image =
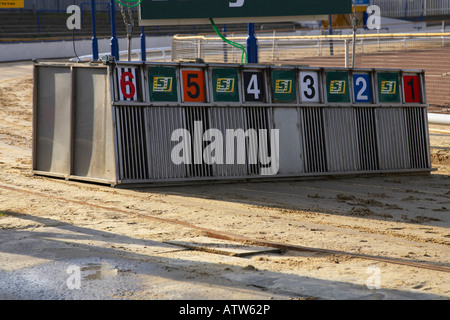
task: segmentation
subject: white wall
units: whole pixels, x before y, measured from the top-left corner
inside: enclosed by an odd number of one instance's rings
[[[60,58],[75,57],[73,46],[73,42],[70,40],[65,41],[48,41],[42,42],[0,43],[0,62],[16,61],[38,59]],[[146,48],[171,47],[171,37],[146,37]],[[75,48],[78,56],[92,54],[92,40],[75,40]],[[110,42],[110,38],[106,39],[98,39],[99,53],[111,53]],[[119,51],[127,50],[128,47],[126,38],[119,38]],[[132,49],[140,49],[140,37],[135,37],[132,41]]]

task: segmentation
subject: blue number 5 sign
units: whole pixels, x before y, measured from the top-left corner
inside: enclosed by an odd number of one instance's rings
[[[372,99],[371,96],[371,88],[370,75],[368,74],[353,74],[354,102],[357,103],[370,103]]]

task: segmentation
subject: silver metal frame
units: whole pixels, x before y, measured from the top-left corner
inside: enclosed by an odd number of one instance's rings
[[[232,181],[244,179],[265,180],[298,178],[316,176],[333,176],[363,174],[431,172],[424,75],[423,70],[313,68],[294,66],[281,67],[256,65],[243,66],[226,64],[168,63],[163,65],[176,67],[178,102],[151,102],[150,97],[148,71],[151,65],[162,65],[158,63],[125,62],[116,64],[37,62],[34,68],[33,115],[33,174],[103,183],[112,185],[157,184],[208,181]],[[170,136],[174,129],[187,128],[188,118],[193,116],[207,120],[211,128],[225,129],[230,128],[258,128],[286,130],[282,135],[291,135],[300,145],[291,148],[301,152],[300,159],[293,155],[289,145],[281,143],[280,158],[285,156],[280,165],[280,173],[273,176],[259,176],[257,166],[234,164],[214,165],[176,165],[170,161],[170,153],[173,146]],[[111,133],[101,139],[111,138],[109,150],[114,150],[114,155],[105,155],[114,159],[114,179],[101,176],[74,175],[74,161],[76,102],[82,92],[77,91],[77,72],[78,68],[106,69],[105,87],[107,91],[104,108],[110,108],[112,122],[104,127]],[[47,67],[66,68],[70,71],[70,82],[64,86],[71,88],[70,105],[70,114],[65,121],[69,123],[70,141],[68,148],[68,172],[52,172],[37,167],[37,154],[42,147],[37,127],[39,111],[41,107],[40,86],[40,70]],[[238,68],[239,103],[214,102],[211,77],[213,68]],[[139,84],[142,89],[142,102],[128,101],[117,101],[115,67],[134,67],[140,70]],[[271,70],[295,70],[297,99],[295,103],[273,103]],[[183,103],[181,69],[203,70],[205,81],[205,103]],[[350,103],[326,103],[326,72],[340,70],[348,72]],[[265,76],[266,103],[248,103],[244,99],[243,71],[261,70]],[[394,71],[399,73],[400,103],[379,103],[377,88],[377,72]],[[303,103],[301,96],[300,74],[304,70],[318,73],[320,103]],[[372,103],[355,103],[352,74],[356,72],[369,74],[371,79]],[[423,103],[404,103],[404,93],[402,87],[402,76],[411,74],[419,76]],[[396,131],[397,140],[389,141],[391,130]],[[49,130],[56,130],[55,123]],[[89,96],[82,99],[95,99]]]

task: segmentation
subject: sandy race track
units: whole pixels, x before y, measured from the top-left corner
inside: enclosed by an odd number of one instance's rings
[[[431,126],[430,141],[434,171],[429,175],[399,175],[294,181],[124,189],[31,175],[32,113],[32,70],[30,64],[24,63],[20,72],[12,75],[18,64],[0,64],[0,299],[268,299],[450,299],[450,293],[450,157],[450,127]],[[274,242],[292,246],[276,252],[261,252],[242,257],[184,248],[169,242],[190,239],[208,241],[205,229],[242,235],[257,240]],[[221,247],[249,247],[249,243],[236,244],[229,241],[221,243]],[[446,266],[443,270],[434,266]]]

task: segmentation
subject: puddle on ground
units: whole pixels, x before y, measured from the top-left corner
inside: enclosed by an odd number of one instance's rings
[[[106,278],[111,277],[117,276],[118,272],[117,268],[107,263],[101,262],[103,263],[90,263],[85,266],[81,267],[81,271],[83,276],[83,279],[88,280],[101,280]]]

